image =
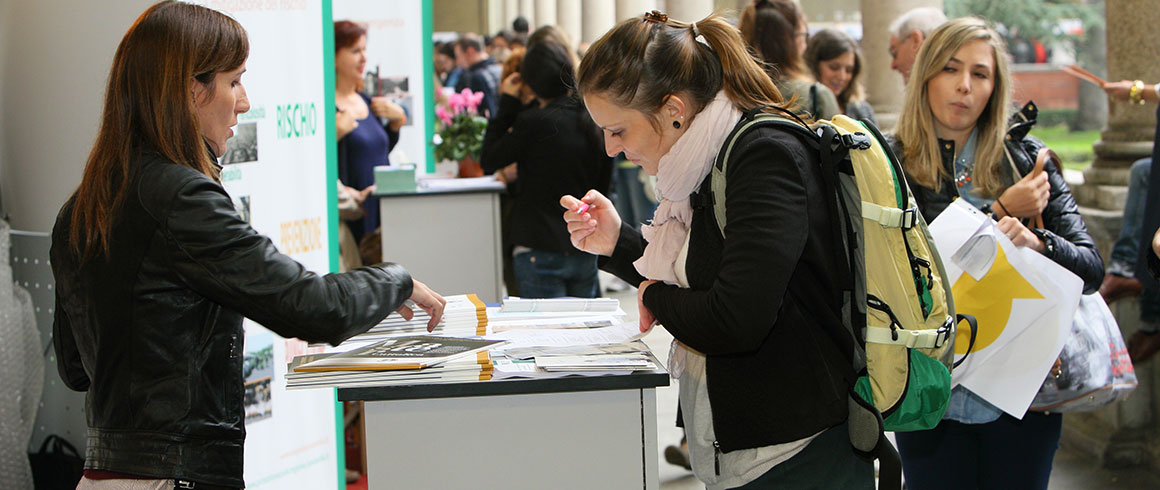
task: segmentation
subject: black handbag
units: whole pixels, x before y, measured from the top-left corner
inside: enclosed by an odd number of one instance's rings
[[[28,453],[36,490],[74,490],[83,475],[84,459],[72,444],[55,433],[45,438],[38,452]]]

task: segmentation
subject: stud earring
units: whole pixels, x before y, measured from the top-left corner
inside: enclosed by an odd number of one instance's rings
[[[675,129],[679,129],[681,127],[681,123],[679,121],[675,121],[675,119],[672,124]]]

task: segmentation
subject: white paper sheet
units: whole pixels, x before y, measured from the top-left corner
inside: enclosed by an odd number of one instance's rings
[[[646,333],[640,333],[638,323],[634,322],[625,322],[613,326],[593,329],[551,329],[510,330],[485,336],[486,339],[505,340],[509,342],[493,352],[500,352],[504,349],[540,346],[563,346],[609,344],[618,344],[642,338]]]
[[[989,324],[980,320],[980,337],[990,337],[990,341],[977,344],[964,363],[952,373],[952,385],[961,384],[1010,415],[1021,419],[1066,341],[1083,285],[1078,277],[1034,250],[1015,247],[1006,236],[999,232],[991,219],[960,198],[953,203],[929,226],[944,262],[949,284],[954,285],[961,279],[987,281],[983,270],[993,273],[1006,267],[1006,263],[997,263],[1001,257],[1018,273],[1014,280],[994,285],[998,288],[1020,289],[1031,294],[1018,295],[1008,303],[980,312],[964,311],[956,299],[956,311],[993,320]],[[985,247],[992,242],[997,246],[993,258]],[[995,319],[1009,309],[1006,324]],[[994,331],[995,325],[1002,325],[1002,331],[996,336]],[[955,350],[966,343],[959,337]],[[963,278],[964,269],[974,272]],[[966,244],[971,250],[960,250]]]

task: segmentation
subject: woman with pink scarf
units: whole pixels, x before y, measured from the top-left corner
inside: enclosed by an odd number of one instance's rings
[[[842,237],[833,236],[817,152],[786,130],[767,127],[746,132],[734,146],[727,169],[725,193],[713,197],[727,200],[727,215],[723,239],[707,199],[710,168],[730,131],[748,109],[783,105],[775,85],[748,52],[736,29],[717,16],[689,24],[655,12],[619,23],[592,46],[579,67],[578,89],[594,121],[602,128],[608,155],[621,153],[655,177],[662,200],[650,224],[640,229],[622,223],[609,199],[595,191],[560,198],[572,243],[579,249],[598,255],[600,267],[637,286],[642,332],[659,323],[676,338],[669,368],[680,385],[680,405],[694,473],[709,488],[873,488],[873,467],[853,454],[847,431],[847,391],[853,381],[851,342],[841,323],[840,265],[834,259]]]

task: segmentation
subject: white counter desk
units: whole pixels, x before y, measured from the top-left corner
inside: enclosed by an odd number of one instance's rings
[[[484,302],[495,303],[502,299],[502,272],[500,215],[500,195],[504,190],[503,184],[489,178],[474,179],[449,179],[442,187],[420,188],[414,191],[378,193],[372,195],[379,199],[382,232],[382,255],[384,261],[399,263],[408,269],[414,277],[441,294],[476,293]]]
[[[614,376],[478,381],[337,389],[340,401],[364,400],[368,481],[370,490],[403,489],[658,489],[657,429],[655,387],[669,385],[668,373],[657,370]]]

